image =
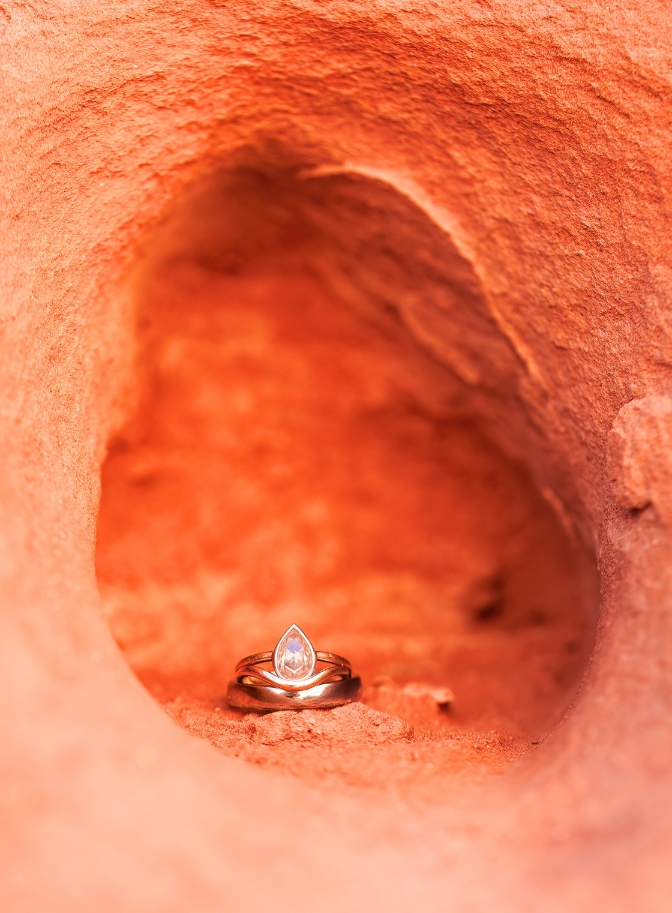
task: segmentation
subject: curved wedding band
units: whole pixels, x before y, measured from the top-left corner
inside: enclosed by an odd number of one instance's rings
[[[326,668],[306,678],[293,682],[258,667],[261,663],[273,661],[274,652],[269,651],[246,657],[237,664],[235,672],[238,680],[257,678],[259,682],[289,691],[303,691],[330,680],[338,675],[344,678],[351,676],[351,665],[348,660],[335,654],[322,651],[315,651],[316,660],[328,664],[330,668]]]
[[[281,637],[274,650],[250,655],[239,661],[235,670],[235,678],[229,685],[227,696],[229,704],[237,709],[248,710],[274,710],[287,709],[300,710],[308,707],[326,709],[357,700],[361,690],[361,678],[352,675],[351,663],[343,657],[333,653],[315,650],[305,634],[294,624]],[[261,666],[273,662],[273,672]],[[316,671],[316,663],[321,663],[325,667]]]

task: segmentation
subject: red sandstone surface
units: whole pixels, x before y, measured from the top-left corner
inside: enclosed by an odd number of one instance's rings
[[[2,139],[0,567],[2,908],[11,911],[243,911],[260,902],[293,911],[298,899],[327,911],[668,911],[672,902],[672,753],[670,649],[672,574],[672,252],[670,247],[672,15],[666,3],[602,2],[420,4],[99,1],[80,5],[6,2],[0,8]],[[291,621],[300,624],[318,646],[347,654],[364,678],[363,702],[331,711],[243,715],[225,706],[226,681],[243,653],[270,648]]]

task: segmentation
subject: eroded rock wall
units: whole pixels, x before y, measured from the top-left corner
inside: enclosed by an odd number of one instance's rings
[[[432,5],[115,3],[5,5],[0,12],[3,74],[2,341],[2,660],[4,883],[8,909],[247,909],[251,886],[288,898],[301,872],[303,894],[330,908],[446,909],[629,910],[663,910],[669,897],[669,646],[670,542],[666,442],[671,349],[669,336],[670,14],[665,4],[605,3]],[[131,278],[175,198],[224,166],[271,170],[288,164],[310,175],[348,174],[381,181],[423,211],[442,234],[469,287],[457,301],[408,296],[396,303],[414,337],[466,386],[508,459],[522,459],[569,532],[597,555],[603,582],[602,614],[586,683],[564,723],[514,770],[483,787],[452,790],[450,780],[438,781],[430,802],[335,788],[325,791],[221,755],[172,724],[129,671],[104,621],[95,579],[94,548],[100,470],[109,436],[127,417],[136,348]],[[483,370],[485,344],[502,377],[500,415],[479,392],[494,381]],[[471,295],[470,318],[455,338],[453,317]],[[293,866],[285,865],[289,826]]]

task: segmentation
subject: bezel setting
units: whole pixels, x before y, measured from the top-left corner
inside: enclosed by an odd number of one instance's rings
[[[308,679],[314,674],[317,660],[315,649],[307,636],[296,624],[292,624],[279,639],[273,652],[273,667],[276,675],[281,679],[288,682],[298,682]],[[295,663],[291,660],[293,656],[298,656],[299,652],[306,654]]]

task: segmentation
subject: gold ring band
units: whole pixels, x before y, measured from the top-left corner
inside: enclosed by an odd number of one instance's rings
[[[264,684],[290,691],[304,691],[323,683],[336,679],[350,678],[351,674],[350,668],[345,666],[334,666],[320,671],[306,679],[296,682],[286,681],[275,674],[259,668],[252,664],[237,670],[237,681],[252,684]]]
[[[343,705],[357,700],[361,692],[361,680],[359,675],[319,685],[304,691],[288,691],[284,689],[234,681],[230,683],[227,695],[228,703],[236,709],[250,711],[321,709],[327,709]]]
[[[253,654],[243,658],[237,663],[235,671],[237,675],[245,666],[255,665],[259,663],[272,662],[274,657],[274,651],[265,651],[265,652]],[[339,666],[344,666],[351,671],[351,664],[346,658],[330,652],[322,651],[314,651],[317,661]]]

